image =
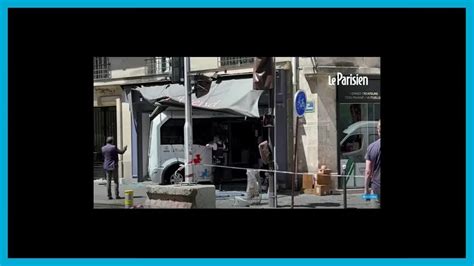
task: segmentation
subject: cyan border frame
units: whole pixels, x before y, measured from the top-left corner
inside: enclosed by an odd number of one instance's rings
[[[283,265],[382,265],[400,265],[407,266],[424,264],[429,265],[474,265],[473,227],[474,222],[473,217],[473,168],[466,168],[466,200],[466,219],[467,228],[466,259],[75,259],[7,259],[8,237],[8,216],[7,204],[8,194],[8,68],[8,8],[19,7],[33,7],[44,8],[48,7],[83,8],[148,8],[221,7],[225,8],[246,7],[252,8],[265,7],[284,8],[288,7],[335,8],[351,7],[360,8],[405,8],[434,8],[451,7],[466,8],[466,137],[466,166],[473,161],[473,152],[474,148],[472,140],[474,119],[473,86],[473,46],[474,22],[473,3],[467,0],[389,0],[385,1],[365,0],[352,1],[348,0],[220,0],[169,0],[165,1],[135,0],[52,0],[35,1],[19,0],[0,0],[0,50],[1,55],[0,80],[0,221],[0,266],[9,265],[85,265],[90,266],[108,263],[112,265],[183,265],[187,264],[202,265],[270,265],[274,266]]]

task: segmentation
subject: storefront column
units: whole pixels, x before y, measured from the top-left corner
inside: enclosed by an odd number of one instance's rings
[[[122,123],[123,125],[122,116],[122,103],[120,98],[117,98],[116,101],[117,122],[117,138],[116,143],[118,148],[121,149],[123,148],[123,130]],[[119,155],[118,176],[119,178],[123,178],[123,155]]]

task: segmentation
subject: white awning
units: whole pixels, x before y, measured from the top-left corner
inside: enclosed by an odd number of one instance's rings
[[[192,103],[193,107],[208,110],[228,112],[250,117],[260,117],[258,106],[259,99],[263,91],[259,90],[253,90],[253,83],[252,78],[246,78],[244,79],[237,79],[223,80],[219,82],[213,81],[209,91],[206,95],[197,98],[195,94],[192,95]],[[169,85],[152,86],[146,87],[144,86],[134,89],[139,91],[146,100],[153,102],[158,102],[162,104],[169,105],[184,106],[185,100],[185,89],[183,85],[177,84],[167,84]]]

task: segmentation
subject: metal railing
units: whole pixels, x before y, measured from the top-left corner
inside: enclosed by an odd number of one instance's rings
[[[93,74],[94,76],[94,80],[106,79],[110,79],[111,78],[111,74],[109,58],[107,57],[94,57],[94,70]]]
[[[145,72],[147,75],[151,75],[169,73],[170,71],[170,57],[154,57],[146,59],[145,60]]]
[[[254,63],[254,57],[218,57],[218,65],[222,67],[227,66],[248,66]]]
[[[110,79],[111,77],[110,69],[108,68],[101,68],[99,69],[94,69],[94,78],[95,80],[106,79]]]

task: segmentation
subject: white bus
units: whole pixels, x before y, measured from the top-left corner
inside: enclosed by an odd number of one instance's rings
[[[193,110],[193,154],[195,159],[199,155],[202,164],[212,164],[212,147],[205,147],[217,134],[223,139],[226,146],[224,165],[243,167],[258,167],[258,146],[259,136],[264,135],[259,119],[218,112],[199,110]],[[184,110],[163,111],[152,119],[150,127],[149,155],[148,172],[152,181],[161,184],[169,184],[175,182],[173,175],[185,163],[184,156],[184,129],[185,115]],[[194,168],[195,182],[213,182],[212,167],[197,165]],[[226,169],[223,173],[228,177],[245,177],[245,171],[240,170],[234,171]],[[180,175],[184,177],[184,172],[180,171]]]

